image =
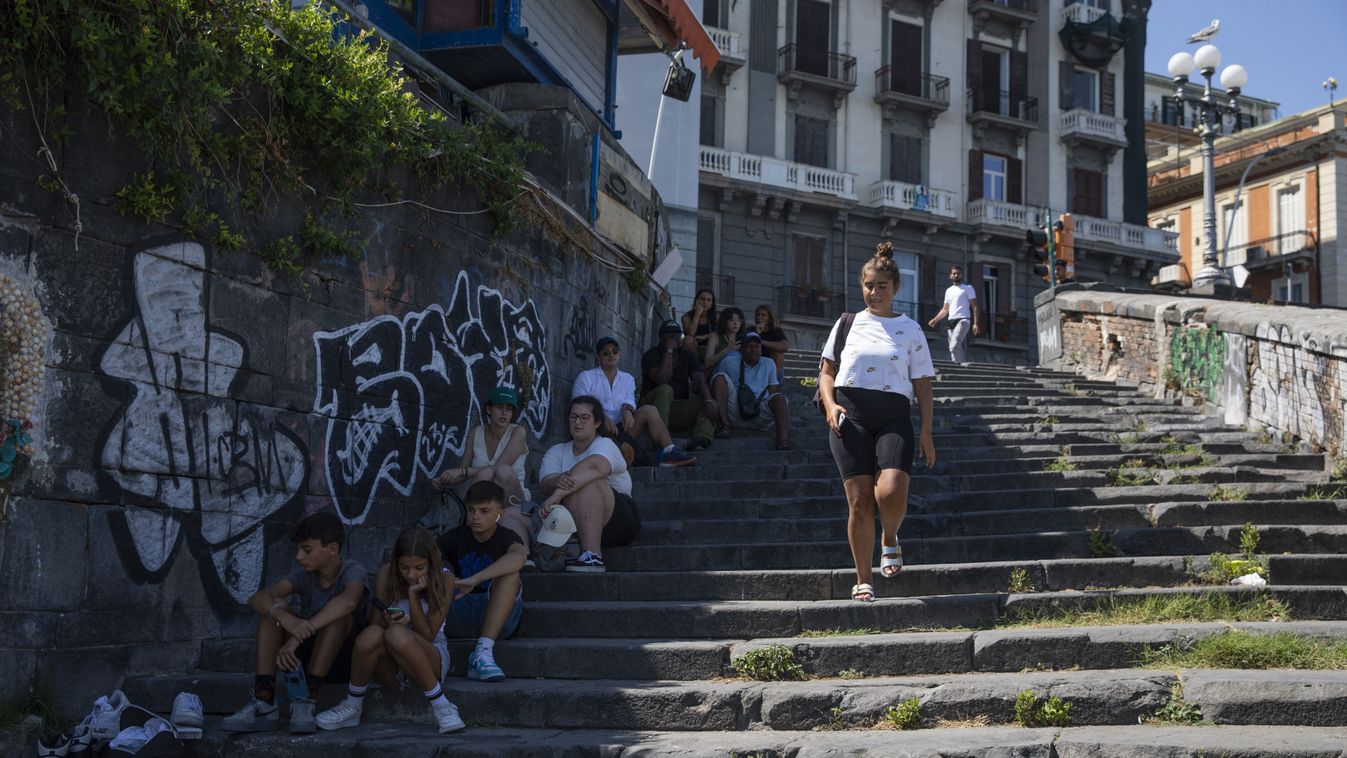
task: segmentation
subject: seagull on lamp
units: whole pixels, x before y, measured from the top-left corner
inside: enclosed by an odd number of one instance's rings
[[[1219,31],[1220,23],[1219,19],[1213,19],[1209,25],[1198,32],[1190,36],[1187,41],[1189,45],[1208,41],[1215,37]]]

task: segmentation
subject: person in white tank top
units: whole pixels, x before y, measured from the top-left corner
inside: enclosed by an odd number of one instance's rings
[[[532,498],[524,484],[526,477],[527,431],[514,422],[518,412],[518,398],[514,387],[498,386],[492,390],[483,410],[487,422],[471,431],[459,466],[445,469],[431,482],[435,488],[442,491],[463,482],[493,481],[505,490],[507,506],[502,513],[499,523],[520,535],[528,550],[531,525],[521,508],[523,502]]]

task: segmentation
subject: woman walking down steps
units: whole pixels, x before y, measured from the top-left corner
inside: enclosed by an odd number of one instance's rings
[[[936,372],[921,327],[905,314],[894,313],[893,304],[900,277],[890,242],[878,244],[875,255],[862,267],[860,283],[866,310],[839,318],[822,350],[818,387],[830,431],[830,445],[848,500],[848,539],[857,575],[850,597],[861,602],[872,602],[876,596],[873,580],[874,512],[878,508],[882,528],[880,571],[884,579],[896,576],[903,563],[896,535],[906,514],[911,468],[916,453],[930,466],[936,459],[931,428],[933,408],[931,381]],[[921,415],[921,437],[915,443],[910,414],[914,395]]]

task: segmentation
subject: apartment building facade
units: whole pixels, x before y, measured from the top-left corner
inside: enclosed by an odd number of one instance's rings
[[[961,264],[979,294],[989,332],[974,344],[981,359],[1025,360],[1033,356],[1032,297],[1044,288],[1024,244],[1025,231],[1051,213],[1072,212],[1076,220],[1077,278],[1143,287],[1162,266],[1176,260],[1175,234],[1145,228],[1141,51],[1149,0],[703,0],[702,21],[722,52],[716,71],[701,82],[698,210],[695,261],[696,281],[747,310],[760,302],[774,305],[801,348],[817,346],[839,312],[860,307],[856,284],[860,267],[880,241],[893,241],[903,275],[898,307],[924,322],[939,309],[950,265]],[[1137,112],[1135,134],[1127,132],[1126,110]]]
[[[1255,301],[1347,306],[1347,267],[1342,260],[1341,239],[1347,225],[1347,108],[1324,106],[1217,139],[1215,156],[1217,249],[1223,266]],[[1177,232],[1181,262],[1160,271],[1154,283],[1159,288],[1183,290],[1201,267],[1205,248],[1202,161],[1199,149],[1191,148],[1150,161],[1149,171],[1150,224],[1157,228]],[[1240,178],[1248,174],[1241,192]]]

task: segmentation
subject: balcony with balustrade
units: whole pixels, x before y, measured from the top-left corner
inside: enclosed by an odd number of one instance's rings
[[[866,206],[882,210],[889,210],[919,214],[927,214],[955,220],[958,215],[958,206],[956,193],[950,191],[902,182],[885,180],[874,183],[866,191],[863,201]]]
[[[1018,239],[1023,239],[1025,231],[1037,224],[1037,214],[1027,206],[984,198],[972,201],[967,204],[965,221],[976,228],[982,233],[992,233],[1002,236],[1007,236]]]
[[[1059,35],[1069,50],[1084,62],[1089,63],[1085,58],[1090,57],[1096,61],[1092,65],[1098,65],[1099,56],[1109,57],[1124,45],[1125,40],[1119,21],[1108,10],[1088,5],[1082,2],[1074,2],[1063,7],[1061,15],[1061,29]]]
[[[1038,127],[1037,99],[1033,97],[1012,97],[1008,91],[990,88],[967,89],[967,121],[977,129],[994,126],[1009,130],[1019,137]]]
[[[968,0],[968,11],[973,17],[975,32],[980,32],[990,19],[1009,25],[1020,33],[1039,18],[1039,0]]]
[[[935,118],[949,108],[949,78],[918,71],[905,71],[886,65],[876,70],[875,102],[883,107],[885,118],[891,118],[896,110],[903,109],[924,114],[928,120],[928,127],[933,127]]]
[[[778,49],[778,81],[787,86],[788,98],[796,99],[801,88],[811,88],[833,94],[836,108],[840,106],[847,94],[854,90],[857,84],[856,71],[856,57],[828,51],[824,49],[807,47],[792,43]]]
[[[1076,108],[1061,113],[1059,123],[1059,136],[1061,141],[1069,146],[1084,145],[1103,149],[1111,155],[1115,151],[1126,146],[1127,142],[1125,131],[1126,119],[1092,111],[1084,108]]]
[[[1100,242],[1120,252],[1135,253],[1142,250],[1149,257],[1169,262],[1178,258],[1178,233],[1117,221],[1073,214],[1075,239],[1078,247],[1093,248]]]
[[[717,69],[723,69],[723,74],[729,74],[745,65],[747,57],[747,50],[743,35],[739,33],[714,27],[705,27],[706,31],[719,50],[720,57]]]
[[[700,169],[702,173],[723,177],[728,180],[755,188],[789,191],[805,196],[829,197],[847,201],[856,201],[855,175],[830,169],[763,156],[736,152],[709,146],[700,146]]]

